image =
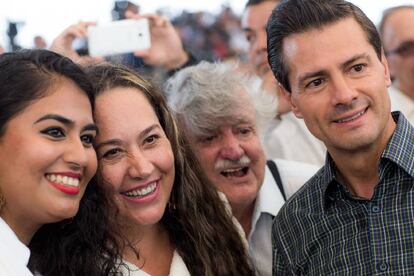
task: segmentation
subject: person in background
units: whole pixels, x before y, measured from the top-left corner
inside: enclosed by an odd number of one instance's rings
[[[38,35],[36,36],[35,36],[33,40],[35,50],[36,49],[46,49],[47,47],[46,41],[45,40],[42,36]]]
[[[260,141],[260,132],[266,128],[266,123],[274,118],[276,106],[272,96],[262,92],[259,79],[243,73],[230,64],[201,62],[197,65],[188,67],[177,72],[168,82],[166,86],[166,93],[168,97],[168,102],[176,115],[180,126],[183,130],[191,148],[201,165],[203,171],[215,188],[226,195],[236,219],[240,222],[249,245],[249,254],[258,275],[270,276],[272,267],[271,232],[272,221],[285,201],[289,197],[317,171],[317,167],[307,164],[279,159],[266,162],[266,157]]]
[[[384,11],[382,20],[379,26],[379,30],[383,41],[384,49],[388,62],[390,71],[393,81],[393,83],[389,90],[391,101],[391,106],[392,110],[398,110],[402,112],[413,125],[414,121],[414,6],[412,5],[394,7]]]
[[[341,0],[287,0],[274,9],[267,25],[268,43],[267,47],[270,66],[296,116],[302,118],[313,135],[324,141],[328,151],[326,164],[313,178],[284,205],[275,219],[272,232],[273,242],[273,275],[412,275],[414,271],[414,226],[413,222],[414,198],[414,129],[400,111],[391,113],[390,100],[387,89],[391,83],[388,65],[376,27],[360,9],[352,3]]]
[[[95,22],[79,22],[79,23],[71,25],[62,31],[52,42],[50,49],[52,51],[60,54],[69,58],[76,63],[83,65],[87,65],[97,63],[104,61],[104,57],[92,57],[88,55],[81,55],[74,49],[73,44],[76,39],[87,39],[87,28],[90,26],[95,25]]]
[[[324,164],[326,149],[322,142],[313,136],[306,127],[303,121],[296,118],[292,112],[288,103],[282,96],[279,88],[268,63],[267,54],[266,24],[273,8],[277,6],[279,2],[278,0],[249,0],[246,5],[242,18],[242,27],[249,45],[248,54],[248,61],[255,74],[257,74],[262,80],[262,88],[266,91],[274,95],[278,96],[278,114],[269,129],[265,134],[263,138],[263,145],[268,158],[277,158],[304,162],[320,166]]]
[[[112,227],[121,230],[123,239],[118,242],[122,250],[122,258],[119,262],[121,266],[115,271],[124,275],[175,275],[179,276],[192,275],[254,275],[249,263],[246,250],[239,233],[217,192],[206,178],[177,126],[161,93],[157,91],[153,85],[139,76],[133,70],[120,65],[112,65],[108,63],[88,67],[87,72],[95,86],[96,106],[95,117],[99,132],[95,144],[99,160],[98,183],[110,189],[117,207],[116,220],[112,222]]]
[[[97,160],[93,145],[97,130],[92,117],[93,96],[91,84],[82,69],[65,57],[45,50],[25,50],[17,52],[2,54],[0,58],[0,209],[0,275],[32,275],[31,271],[47,275],[40,261],[30,264],[31,272],[27,267],[30,257],[33,262],[40,252],[57,241],[60,234],[71,235],[71,230],[77,229],[77,212],[89,214],[83,218],[89,223],[78,235],[73,237],[72,242],[90,246],[84,248],[85,252],[61,251],[51,251],[46,253],[53,256],[53,262],[47,263],[48,269],[59,267],[63,256],[70,254],[71,258],[78,260],[83,256],[89,265],[84,271],[76,267],[70,268],[78,273],[72,274],[63,269],[53,275],[99,275],[105,266],[96,266],[94,257],[100,253],[99,245],[105,247],[108,243],[102,244],[90,233],[96,231],[89,226],[106,222],[104,204],[100,203],[97,210],[89,210],[90,201],[96,200],[100,202],[105,199],[101,188],[87,184],[97,170]],[[106,253],[112,253],[109,248]]]

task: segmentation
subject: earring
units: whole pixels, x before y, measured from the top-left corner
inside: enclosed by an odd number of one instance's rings
[[[167,207],[171,213],[175,211],[176,210],[176,206],[172,197],[171,195],[170,198],[168,202],[167,203]]]
[[[0,211],[5,204],[6,202],[6,200],[1,190],[1,187],[0,190]]]

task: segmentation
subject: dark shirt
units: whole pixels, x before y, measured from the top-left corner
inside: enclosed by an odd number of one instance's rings
[[[346,187],[338,182],[335,176],[335,165],[329,154],[325,166],[298,191],[282,208],[274,222],[272,231],[273,247],[273,275],[414,275],[414,129],[400,112],[394,112],[393,116],[397,126],[381,157],[379,168],[379,182],[375,188],[373,198],[368,200],[353,196]]]

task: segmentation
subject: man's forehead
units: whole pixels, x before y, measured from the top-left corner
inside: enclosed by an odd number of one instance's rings
[[[327,25],[320,28],[314,28],[302,33],[291,34],[283,39],[283,54],[286,64],[289,69],[290,80],[292,85],[296,84],[307,75],[315,74],[320,71],[328,70],[328,68],[342,66],[357,56],[376,56],[375,48],[369,42],[366,34],[362,28],[354,18],[349,17]]]
[[[205,134],[218,133],[219,133],[226,129],[234,129],[238,128],[242,126],[248,126],[255,127],[256,125],[255,119],[254,116],[247,116],[239,115],[241,116],[221,117],[217,117],[215,121],[217,123],[210,125],[210,126],[203,129],[202,128],[202,133],[200,133],[201,136]]]
[[[288,58],[297,55],[304,51],[307,53],[318,53],[323,45],[333,45],[333,41],[340,45],[349,45],[346,49],[342,49],[345,53],[351,52],[359,48],[356,46],[369,46],[374,50],[372,45],[369,43],[367,35],[357,21],[353,17],[348,17],[320,27],[309,28],[311,29],[298,33],[294,33],[288,36],[283,39],[283,57]],[[333,51],[334,56],[339,57],[341,56],[338,48],[338,51]],[[352,40],[350,38],[341,34],[352,34]],[[313,57],[313,55],[309,55],[309,57]]]
[[[253,30],[253,29],[265,27],[267,21],[270,16],[273,9],[279,2],[274,0],[270,0],[268,1],[264,1],[261,3],[254,5],[248,6],[243,13],[241,22],[243,30]],[[260,23],[260,26],[257,25]]]
[[[403,41],[408,40],[414,40],[414,8],[402,8],[391,13],[385,23],[384,27],[383,36],[384,46],[387,48],[394,47]]]

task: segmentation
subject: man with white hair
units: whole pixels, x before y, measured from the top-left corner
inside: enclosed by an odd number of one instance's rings
[[[273,218],[284,203],[284,195],[290,196],[316,172],[317,168],[307,164],[283,160],[276,160],[266,167],[266,157],[259,138],[259,124],[264,130],[267,119],[272,119],[275,113],[276,104],[270,100],[271,96],[262,92],[259,80],[245,75],[230,65],[203,62],[195,66],[188,67],[178,72],[167,83],[166,91],[169,103],[177,117],[179,125],[183,130],[192,149],[209,179],[228,199],[234,215],[241,225],[246,235],[249,245],[249,252],[258,275],[271,275],[272,256],[271,247],[271,227]]]

